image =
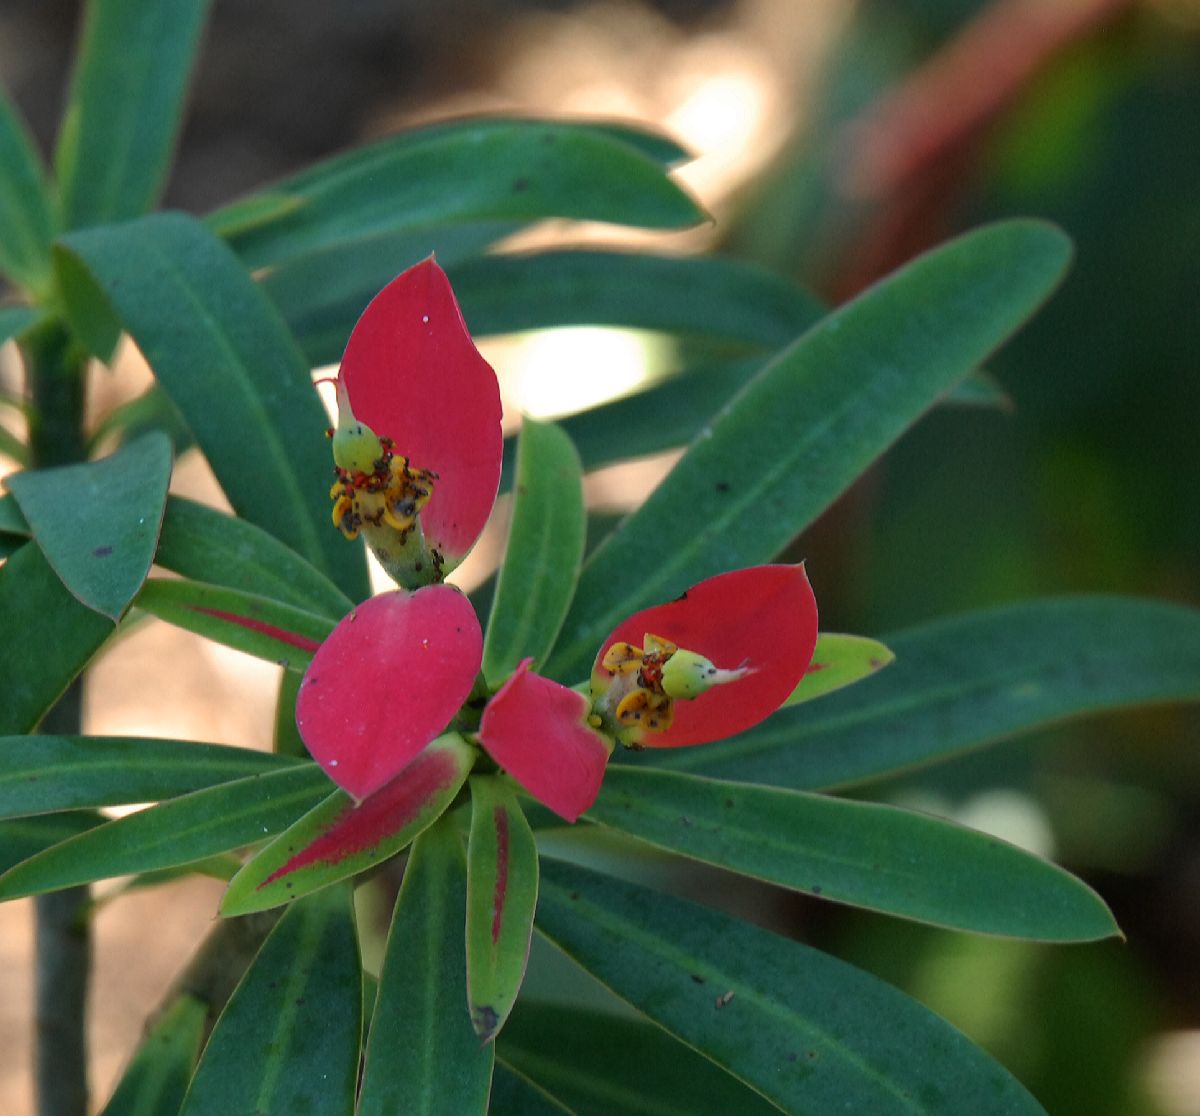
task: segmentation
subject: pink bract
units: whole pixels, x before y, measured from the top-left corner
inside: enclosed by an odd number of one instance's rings
[[[717,686],[693,700],[675,700],[673,722],[667,731],[647,734],[639,741],[645,747],[676,747],[710,742],[743,732],[773,713],[790,695],[811,662],[817,638],[817,605],[803,565],[765,565],[721,574],[698,583],[674,601],[642,610],[621,623],[599,648],[597,665],[611,644],[622,641],[641,647],[648,632],[706,657],[719,668],[734,669],[747,662],[752,671],[735,682]]]
[[[529,673],[530,659],[525,659],[490,701],[483,714],[479,734],[480,743],[497,763],[539,801],[572,823],[591,806],[599,790],[611,748],[605,737],[586,724],[591,702],[579,693],[543,677]]]
[[[405,456],[413,466],[438,473],[432,497],[420,516],[428,547],[441,551],[450,569],[469,551],[488,518],[498,489],[502,456],[501,407],[496,375],[473,344],[447,277],[432,257],[400,274],[370,302],[352,331],[341,364],[340,377],[346,387],[355,417],[394,442],[396,452]]]
[[[482,633],[470,602],[453,587],[437,584],[410,592],[394,591],[371,598],[345,617],[317,650],[305,674],[296,705],[297,726],[311,754],[337,785],[360,801],[393,779],[445,728],[472,690],[482,657]]]

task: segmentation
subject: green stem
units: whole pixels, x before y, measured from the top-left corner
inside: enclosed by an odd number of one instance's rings
[[[87,1116],[87,1097],[86,1007],[91,961],[91,933],[87,915],[88,887],[78,887],[36,898],[35,1078],[38,1116]],[[25,337],[22,347],[31,402],[30,419],[30,465],[36,469],[81,462],[86,456],[83,425],[85,360],[62,325],[51,320]],[[43,720],[42,731],[75,735],[81,728],[82,684],[78,679]]]

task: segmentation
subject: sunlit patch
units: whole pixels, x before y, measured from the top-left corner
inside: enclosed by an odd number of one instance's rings
[[[550,418],[593,407],[628,394],[651,382],[660,363],[664,340],[646,332],[588,326],[536,331],[514,338],[505,360],[503,374],[505,390],[519,410],[535,418]]]

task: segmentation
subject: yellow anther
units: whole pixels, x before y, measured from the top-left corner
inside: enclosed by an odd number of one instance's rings
[[[670,726],[673,716],[672,699],[665,694],[654,692],[646,689],[638,688],[628,693],[618,704],[615,712],[617,722],[621,729],[640,729],[644,731],[664,731]]]

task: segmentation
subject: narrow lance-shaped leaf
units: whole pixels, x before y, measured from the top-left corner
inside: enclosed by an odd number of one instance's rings
[[[329,619],[265,597],[188,580],[155,578],[147,582],[135,600],[136,607],[161,619],[226,645],[297,671],[302,671],[334,626]]]
[[[456,734],[447,734],[430,743],[394,780],[358,804],[344,791],[334,791],[247,863],[231,883],[221,905],[221,913],[229,917],[267,909],[374,867],[406,847],[447,809],[466,780],[477,753]]]
[[[494,1066],[489,1111],[502,1112],[509,1116],[578,1116],[575,1112],[563,1104],[514,1068],[497,1059]]]
[[[819,633],[812,660],[805,674],[784,704],[786,706],[797,705],[843,688],[870,676],[890,664],[895,656],[884,644],[866,637],[833,633]]]
[[[328,1116],[349,1116],[353,1112],[362,1032],[362,980],[351,889],[345,885],[295,903],[277,923],[216,1023],[187,1094],[179,1116],[228,1116],[239,1111],[265,1116],[289,1116],[306,1111]]]
[[[933,817],[888,806],[624,766],[611,771],[588,817],[662,847],[736,872],[821,897],[955,929],[1047,941],[1084,941],[1120,934],[1104,902],[1082,882],[1056,866],[993,837]]]
[[[72,811],[58,814],[0,820],[0,875],[24,861],[50,847],[104,823],[104,816],[89,811]]]
[[[284,830],[326,794],[326,782],[316,765],[304,764],[209,787],[116,819],[44,851],[0,878],[0,897],[7,898],[46,892],[96,880],[169,868],[201,861],[220,853],[263,841]]]
[[[63,222],[70,229],[141,215],[154,206],[163,187],[180,126],[183,100],[210,0],[95,0],[85,7],[83,32],[57,145],[55,161],[60,185]]]
[[[155,560],[158,565],[193,580],[208,582],[279,601],[336,620],[347,614],[354,602],[312,564],[269,533],[242,519],[177,496],[169,496]]]
[[[862,782],[949,757],[959,752],[1087,713],[1150,704],[1200,700],[1200,611],[1160,602],[1114,597],[1080,597],[1030,601],[945,619],[887,637],[897,661],[868,684],[805,706],[783,710],[743,735],[685,755],[645,757],[653,764],[717,777],[801,788],[826,788]]]
[[[309,368],[275,309],[226,246],[192,217],[176,213],[153,215],[124,225],[85,230],[65,237],[56,248],[56,261],[73,277],[63,290],[68,312],[77,324],[92,303],[105,302],[137,343],[156,376],[181,411],[236,511],[290,546],[331,577],[355,600],[368,595],[362,553],[344,542],[330,524],[328,446],[323,434],[328,421],[311,382]]]
[[[172,448],[167,436],[152,432],[99,461],[17,473],[6,479],[40,548],[67,588],[83,604],[115,622],[119,620],[148,575],[157,545],[172,467]]]
[[[504,1025],[524,979],[537,896],[538,856],[533,834],[510,785],[497,776],[476,776],[471,779],[472,815],[467,864],[466,935],[467,991],[471,1022],[481,1042],[490,1042]]]
[[[778,1116],[779,1109],[690,1048],[648,1023],[607,1013],[521,1001],[497,1044],[498,1064],[509,1063],[580,1116],[693,1116],[734,1113],[738,1116]]]
[[[512,523],[504,562],[500,571],[485,638],[482,670],[490,686],[498,686],[526,656],[542,661],[552,647],[572,598],[583,553],[586,522],[582,488],[582,474],[578,456],[568,438],[557,427],[525,418],[522,428]]]
[[[74,809],[156,801],[255,774],[291,766],[297,761],[256,750],[188,741],[149,738],[58,735],[0,737],[0,818]]]
[[[716,256],[671,256],[605,251],[555,251],[481,256],[447,267],[466,316],[476,336],[573,325],[604,325],[646,329],[772,349],[786,345],[820,318],[824,309],[816,299],[783,277],[743,262]]]
[[[847,1109],[885,1116],[1045,1116],[1039,1105],[998,1063],[926,1008],[870,975],[812,949],[705,908],[580,868],[544,861],[537,929],[599,980],[677,1038],[697,1050],[793,1116],[819,1116]]]
[[[395,909],[367,1049],[358,1116],[387,1116],[402,1111],[407,1116],[482,1116],[487,1113],[494,1047],[480,1043],[467,1013],[466,962],[462,929],[466,903],[466,865],[454,820],[446,817],[423,834],[412,851]]]
[[[347,240],[463,221],[500,220],[526,221],[550,216],[606,221],[653,228],[680,228],[698,223],[705,217],[694,201],[667,177],[657,161],[628,142],[585,124],[496,118],[437,125],[386,139],[319,164],[209,216],[210,226],[228,240],[250,268],[262,267]]]
[[[207,1016],[207,1007],[201,1000],[185,993],[176,998],[150,1028],[100,1116],[149,1116],[154,1113],[177,1113],[187,1090],[203,1038]]]
[[[89,452],[112,443],[125,444],[142,435],[154,431],[166,434],[171,440],[178,457],[194,446],[194,439],[181,413],[160,385],[154,383],[140,395],[114,408],[93,429],[88,439]]]
[[[51,189],[39,156],[25,124],[12,102],[0,88],[0,174],[0,270],[29,292],[45,293],[50,279],[50,247],[54,224]]]
[[[30,733],[114,630],[111,621],[83,605],[70,594],[36,545],[28,542],[11,555],[0,569],[0,676],[3,680],[4,699],[0,704],[0,734]]]
[[[1048,295],[1064,273],[1070,250],[1066,238],[1051,226],[1022,220],[986,227],[929,252],[825,318],[760,373],[696,439],[655,493],[585,563],[577,596],[563,628],[562,643],[545,669],[566,682],[583,676],[599,641],[630,611],[645,604],[670,598],[705,575],[769,560],[828,505],[922,413],[1016,329]]]

